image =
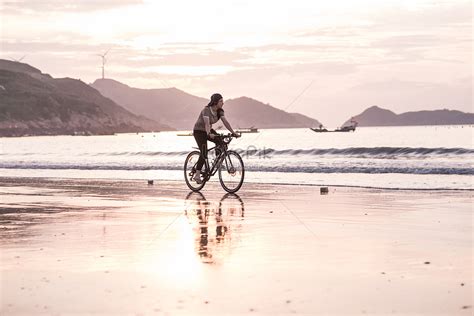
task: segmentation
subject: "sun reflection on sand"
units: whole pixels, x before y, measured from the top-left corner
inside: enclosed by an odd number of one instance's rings
[[[169,223],[169,228],[165,229],[161,234],[151,245],[150,249],[142,253],[140,266],[146,271],[152,273],[160,282],[167,283],[176,288],[184,288],[200,283],[204,277],[203,270],[207,264],[220,265],[231,255],[235,242],[239,240],[238,236],[233,236],[231,226],[233,220],[239,218],[239,222],[244,216],[244,203],[238,195],[232,194],[225,194],[219,201],[207,200],[202,193],[190,192],[185,199],[184,211]],[[162,239],[166,239],[166,244],[158,241]]]
[[[169,252],[165,254],[161,252],[156,253],[156,256],[161,257],[166,256],[168,257],[167,264],[161,268],[164,270],[159,273],[165,275],[170,282],[183,286],[198,282],[202,274],[201,264],[195,254],[193,244],[193,232],[189,229],[189,225],[183,220],[179,220],[176,224],[176,239],[174,243],[168,247]]]

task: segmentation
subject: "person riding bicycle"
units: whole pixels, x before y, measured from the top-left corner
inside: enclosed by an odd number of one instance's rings
[[[221,94],[216,93],[211,96],[209,104],[201,111],[197,120],[194,126],[193,133],[195,139],[201,154],[196,166],[196,172],[193,178],[196,183],[201,184],[202,180],[200,176],[201,170],[207,156],[207,140],[219,144],[220,139],[217,136],[216,131],[212,129],[212,124],[214,124],[220,119],[227,129],[231,132],[234,137],[238,136],[234,131],[224,115],[223,104],[224,103]]]

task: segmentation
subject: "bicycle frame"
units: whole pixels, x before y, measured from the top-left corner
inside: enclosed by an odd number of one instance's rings
[[[219,180],[222,186],[227,192],[234,193],[238,191],[242,185],[245,171],[242,159],[238,153],[230,150],[228,146],[233,138],[241,137],[230,134],[225,135],[219,134],[217,140],[213,140],[217,145],[208,149],[203,149],[205,158],[201,156],[202,151],[193,151],[189,153],[185,161],[184,168],[184,172],[186,184],[192,191],[196,192],[202,189],[207,181],[218,172]],[[196,166],[199,161],[202,161],[202,166],[199,175],[200,179],[194,178],[197,172]],[[213,150],[215,151],[215,157],[208,157],[208,154]],[[194,162],[196,155],[199,156],[198,162]],[[194,186],[194,180],[198,185]],[[198,149],[200,148],[192,147]]]
[[[205,160],[205,173],[206,181],[210,179],[210,177],[214,176],[222,164],[222,162],[225,158],[227,155],[227,144],[223,144],[219,146],[217,146],[217,145],[207,150],[207,154]],[[210,166],[208,156],[208,155],[211,150],[217,149],[215,148],[222,149],[220,153],[215,159],[215,161],[211,168]]]

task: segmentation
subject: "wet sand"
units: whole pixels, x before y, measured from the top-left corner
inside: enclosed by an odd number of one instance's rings
[[[320,195],[319,187],[245,184],[238,196],[226,194],[217,183],[208,184],[201,194],[190,194],[182,182],[164,181],[149,185],[144,181],[81,180],[26,178],[0,178],[0,315],[151,315],[238,314],[275,315],[299,314],[356,315],[370,314],[429,315],[469,315],[473,314],[472,299],[473,229],[472,191],[400,191],[352,188],[330,188],[327,195]]]

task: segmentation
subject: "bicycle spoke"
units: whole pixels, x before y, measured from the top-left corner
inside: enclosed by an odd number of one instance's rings
[[[184,167],[184,175],[187,186],[193,191],[198,191],[203,188],[206,182],[201,176],[201,179],[202,183],[197,183],[195,179],[194,180],[194,176],[196,172],[196,165],[198,161],[200,156],[200,152],[198,151],[194,151],[189,154],[186,159]]]
[[[243,182],[244,176],[244,167],[243,162],[241,158],[237,153],[232,151],[228,151],[226,156],[219,170],[219,176],[221,184],[226,191],[231,192],[235,192],[239,190]]]

